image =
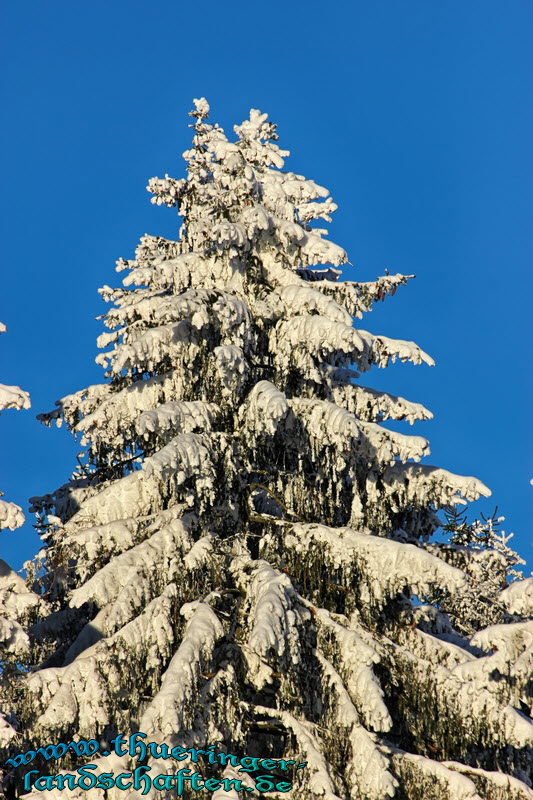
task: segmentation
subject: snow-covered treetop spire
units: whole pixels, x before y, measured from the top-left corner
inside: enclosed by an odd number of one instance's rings
[[[249,118],[240,125],[235,125],[234,130],[238,137],[241,144],[241,150],[247,161],[258,168],[275,167],[282,170],[284,163],[284,158],[290,155],[289,151],[281,150],[277,145],[273,144],[279,138],[276,132],[277,126],[271,122],[267,122],[268,115],[256,109],[251,109]]]
[[[220,247],[222,238],[231,243],[230,250],[250,250],[250,235],[268,232],[277,227],[285,244],[302,244],[308,239],[309,257],[296,265],[303,268],[331,257],[336,265],[345,261],[345,252],[333,246],[328,253],[317,239],[327,232],[317,229],[312,233],[307,223],[313,219],[323,218],[329,221],[331,212],[337,208],[325,189],[299,175],[280,172],[288,152],[281,149],[274,143],[277,139],[276,126],[267,120],[267,115],[252,108],[249,119],[234,128],[239,140],[232,144],[218,125],[206,123],[209,107],[205,99],[195,101],[196,109],[190,113],[195,117],[193,147],[183,154],[187,164],[188,180],[177,181],[166,175],[164,179],[152,179],[147,187],[154,195],[151,202],[177,207],[184,218],[184,238],[193,251],[208,246],[213,221],[223,226],[214,230],[216,241],[211,245]]]
[[[189,116],[195,117],[197,119],[197,123],[193,126],[197,129],[197,125],[201,123],[205,119],[208,117],[210,110],[209,104],[205,98],[194,98],[193,101],[195,108],[189,112]]]

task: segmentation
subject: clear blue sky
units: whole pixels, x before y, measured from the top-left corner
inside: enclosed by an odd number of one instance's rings
[[[366,374],[366,383],[426,404],[436,418],[413,429],[431,440],[430,462],[459,473],[478,476],[494,491],[492,500],[472,506],[472,514],[499,506],[516,545],[533,569],[532,537],[526,507],[531,504],[531,325],[533,81],[532,59],[533,9],[530,0],[447,0],[443,3],[420,0],[354,0],[339,2],[180,2],[176,0],[93,0],[86,2],[8,0],[4,7],[1,55],[3,124],[2,283],[0,318],[10,330],[0,338],[1,382],[18,384],[32,393],[32,411],[2,413],[0,431],[3,447],[0,488],[27,510],[26,497],[55,490],[71,473],[78,447],[68,432],[40,427],[33,415],[52,408],[57,398],[103,379],[95,363],[95,338],[102,328],[93,318],[105,310],[95,290],[105,283],[116,286],[115,259],[129,257],[143,232],[175,237],[178,225],[172,211],[151,206],[144,186],[152,175],[183,175],[182,151],[189,145],[188,116],[193,97],[207,96],[215,119],[229,132],[254,107],[268,112],[278,126],[282,145],[293,151],[287,167],[328,187],[340,208],[330,229],[332,239],[346,248],[353,266],[343,277],[371,280],[386,268],[418,276],[361,323],[367,330],[416,341],[437,360],[436,368],[400,366]],[[40,546],[29,517],[25,529],[0,536],[0,553],[17,567]]]

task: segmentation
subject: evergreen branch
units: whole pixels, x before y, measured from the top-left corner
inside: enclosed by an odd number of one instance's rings
[[[305,522],[301,517],[291,510],[265,485],[253,482],[255,483],[248,484],[248,492],[250,497],[252,491],[257,488],[261,489],[267,492],[278,504],[286,513],[291,515],[301,522]]]

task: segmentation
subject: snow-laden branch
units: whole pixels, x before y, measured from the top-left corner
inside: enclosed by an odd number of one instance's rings
[[[143,474],[149,477],[154,475],[172,477],[178,487],[189,478],[194,476],[198,478],[197,483],[199,488],[211,489],[214,481],[211,440],[202,434],[186,433],[181,433],[176,436],[164,447],[153,455],[145,459],[143,465]]]
[[[373,363],[383,368],[392,360],[410,361],[415,364],[434,364],[433,360],[413,342],[393,339],[381,335],[377,336],[362,330],[357,330],[343,322],[335,322],[328,318],[317,314],[295,315],[289,320],[279,322],[271,336],[271,348],[276,354],[281,367],[287,368],[290,364],[313,365],[312,358],[338,366],[348,366],[353,363],[362,371],[367,371]]]
[[[285,528],[283,538],[284,546],[297,557],[306,552],[306,561],[309,566],[316,560],[324,560],[333,575],[341,568],[343,575],[342,584],[357,591],[363,603],[382,603],[407,585],[417,594],[424,595],[429,593],[432,587],[444,585],[452,592],[464,587],[468,580],[462,571],[448,565],[415,545],[398,542],[386,538],[359,533],[348,528],[332,528],[316,524],[294,524]]]
[[[31,407],[31,403],[29,393],[21,389],[20,387],[0,384],[0,410],[14,409],[17,410],[28,409]]]
[[[324,748],[317,735],[316,726],[305,720],[298,719],[289,712],[255,704],[242,703],[243,707],[255,717],[262,715],[272,719],[279,719],[285,728],[293,734],[297,742],[300,752],[302,752],[307,763],[305,779],[306,789],[322,800],[343,800],[336,793],[332,779],[323,752]]]
[[[533,577],[514,582],[501,592],[500,597],[501,601],[510,613],[526,616],[533,616]]]
[[[380,464],[394,464],[397,457],[403,461],[410,459],[418,460],[429,452],[429,443],[421,437],[402,434],[383,428],[376,424],[357,420],[353,414],[330,402],[298,398],[290,401],[290,405],[298,417],[302,419],[310,437],[320,445],[330,445],[338,448],[340,452],[352,451]]]
[[[183,606],[180,612],[188,621],[182,640],[166,671],[163,676],[160,689],[144,711],[139,724],[142,731],[147,733],[158,732],[169,734],[186,729],[190,726],[194,695],[197,690],[197,683],[200,673],[210,661],[217,640],[221,638],[224,632],[220,621],[210,606],[205,602],[195,602]]]
[[[372,422],[382,419],[406,420],[411,424],[418,420],[433,419],[433,414],[422,405],[387,393],[350,383],[351,384],[333,387],[332,392],[332,399],[336,404],[345,408],[361,420]]]
[[[54,730],[57,736],[64,733],[72,735],[75,731],[82,737],[92,737],[110,723],[110,710],[116,707],[120,698],[126,698],[125,685],[129,686],[130,694],[134,688],[135,672],[141,669],[151,671],[169,655],[171,646],[175,638],[175,631],[172,622],[177,591],[175,585],[169,584],[161,595],[148,604],[142,614],[127,624],[111,637],[102,640],[85,650],[68,666],[42,669],[29,676],[26,683],[27,691],[33,696],[35,705],[42,710],[36,724],[39,731]]]
[[[379,663],[380,657],[376,651],[360,637],[356,631],[341,624],[325,609],[316,609],[316,617],[319,635],[318,640],[321,648],[325,654],[331,654],[330,660],[334,661],[342,677],[347,691],[366,726],[376,731],[387,732],[392,726],[392,720],[384,700],[384,693],[372,669],[373,665]]]
[[[446,768],[469,778],[477,787],[484,797],[488,797],[492,800],[533,800],[533,790],[516,777],[510,776],[498,771],[490,771],[465,765],[455,761],[446,761],[441,763]]]
[[[214,348],[214,353],[216,369],[221,385],[223,396],[233,396],[233,393],[239,393],[244,382],[248,369],[248,365],[242,349],[235,345],[222,345]]]
[[[5,501],[0,498],[0,529],[5,529],[14,530],[24,524],[25,518],[21,508],[15,503],[9,501]]]
[[[285,671],[300,661],[301,656],[297,628],[297,616],[293,608],[296,597],[290,578],[285,574],[273,568],[268,562],[260,560],[246,564],[240,558],[232,564],[231,568],[234,573],[237,584],[246,595],[249,620],[249,631],[243,650],[248,666],[249,680],[259,689],[272,681],[273,670]]]
[[[314,651],[326,679],[335,695],[335,722],[341,729],[338,734],[348,739],[351,746],[351,757],[347,765],[347,773],[361,794],[369,800],[383,800],[394,797],[398,783],[390,773],[388,760],[378,748],[376,737],[359,724],[359,717],[341,677],[335,668],[319,651]]]
[[[394,663],[393,670],[401,679],[404,689],[402,705],[404,711],[409,708],[409,714],[420,715],[420,720],[426,728],[431,727],[434,740],[434,752],[446,752],[449,747],[463,753],[467,745],[468,733],[475,734],[479,746],[487,748],[501,748],[507,745],[518,750],[531,746],[533,739],[533,721],[513,707],[502,702],[501,679],[493,676],[489,681],[486,674],[471,675],[476,666],[476,660],[469,660],[449,669],[435,659],[430,660],[422,657],[415,646],[413,654],[408,641],[406,645],[389,645]],[[421,698],[428,695],[434,698],[436,718],[431,725],[422,713]],[[453,729],[448,728],[450,716],[455,720]]]
[[[286,417],[289,411],[289,405],[285,394],[281,392],[270,381],[264,380],[258,382],[250,392],[240,412],[246,426],[246,430],[258,435],[262,433],[274,434],[280,424]]]
[[[219,408],[214,404],[210,404],[200,401],[179,402],[171,401],[151,410],[143,412],[136,420],[135,427],[139,434],[148,438],[152,433],[159,434],[176,432],[186,433],[206,431],[211,429]]]
[[[477,499],[481,496],[488,497],[492,494],[489,489],[477,478],[457,475],[446,470],[428,465],[397,464],[387,468],[383,474],[384,491],[386,496],[397,497],[401,503],[433,503],[439,507],[460,503],[464,500],[472,501]]]
[[[298,284],[292,284],[280,289],[273,295],[273,299],[278,296],[281,300],[285,318],[289,319],[295,316],[307,315],[315,313],[334,322],[340,322],[352,326],[352,318],[345,308],[321,292],[302,281]]]
[[[406,284],[408,280],[414,278],[414,275],[403,275],[398,273],[394,275],[385,275],[372,282],[361,282],[341,281],[334,283],[326,281],[320,284],[318,288],[327,295],[334,298],[336,302],[347,309],[351,315],[361,318],[364,312],[370,311],[374,302],[382,300],[388,295],[394,295],[398,287]]]
[[[148,539],[113,558],[81,586],[73,591],[70,597],[69,605],[74,608],[79,607],[88,602],[94,602],[97,606],[102,607],[115,600],[123,588],[131,586],[134,590],[139,588],[138,580],[142,574],[149,575],[156,567],[169,566],[169,562],[182,557],[185,551],[192,546],[190,534],[181,521],[175,520],[165,527],[154,533]],[[170,579],[176,576],[171,573]]]
[[[438,761],[419,755],[403,751],[398,748],[390,748],[393,766],[403,783],[417,791],[424,800],[485,800],[478,793],[475,783],[467,777],[448,768]]]

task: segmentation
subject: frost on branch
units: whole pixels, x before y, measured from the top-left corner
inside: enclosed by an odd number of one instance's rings
[[[386,419],[413,423],[433,417],[423,405],[358,383],[359,375],[398,360],[431,367],[433,360],[415,343],[356,328],[352,322],[414,277],[387,273],[371,282],[343,282],[340,268],[349,257],[315,221],[330,222],[336,206],[326,188],[284,168],[288,152],[279,148],[275,125],[257,109],[236,130],[235,142],[208,120],[209,104],[195,100],[192,146],[185,152],[186,178],[153,178],[148,185],[154,204],[176,207],[183,220],[177,241],[145,234],[131,259],[116,262],[123,286],[100,290],[111,308],[104,316],[98,361],[106,371],[102,383],[65,396],[41,421],[67,425],[85,449],[76,472],[60,489],[32,500],[46,544],[44,566],[35,576],[48,605],[40,605],[26,629],[9,633],[33,648],[32,672],[7,688],[17,705],[20,745],[93,736],[108,746],[117,733],[141,730],[159,744],[201,747],[218,742],[230,753],[308,763],[305,769],[287,771],[295,797],[323,800],[496,800],[531,796],[527,783],[531,767],[531,591],[527,580],[504,587],[509,556],[506,540],[487,539],[479,546],[458,540],[455,528],[449,541],[434,541],[443,513],[490,493],[481,481],[426,464],[427,439],[385,427]],[[109,755],[95,761],[100,772],[128,769],[133,761]],[[157,773],[171,774],[173,765],[153,757],[147,761]],[[497,590],[486,595],[487,573],[501,576]],[[236,791],[216,791],[215,800],[241,800]],[[98,800],[116,800],[119,789],[101,791]],[[212,774],[242,777],[231,765]],[[16,774],[9,785],[21,795]],[[253,773],[243,783],[254,787]]]
[[[0,384],[0,411],[8,409],[13,409],[18,410],[30,408],[31,404],[29,394],[17,386],[13,386]],[[24,522],[24,516],[20,507],[14,503],[5,501],[1,498],[2,493],[0,493],[0,529],[6,529],[13,530],[21,526]],[[0,333],[6,332],[6,326],[0,322]]]
[[[533,616],[533,577],[518,582],[514,582],[503,591],[500,596],[502,602],[510,613],[525,616]]]

